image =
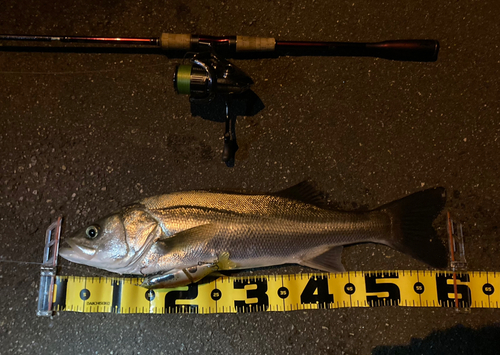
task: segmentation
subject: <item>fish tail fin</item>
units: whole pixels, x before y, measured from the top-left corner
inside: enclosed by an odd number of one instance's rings
[[[435,268],[445,268],[448,263],[448,254],[447,249],[438,237],[435,230],[432,225],[434,220],[440,213],[445,205],[446,199],[445,189],[441,187],[418,192],[401,199],[377,208],[377,210],[388,213],[391,219],[391,237],[381,242],[401,252],[409,255]]]

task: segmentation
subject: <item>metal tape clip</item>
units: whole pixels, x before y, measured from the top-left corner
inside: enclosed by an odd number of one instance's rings
[[[448,211],[448,231],[449,237],[450,261],[450,265],[453,271],[465,270],[467,265],[465,254],[464,240],[462,224],[454,221],[451,217]]]
[[[42,266],[41,267],[41,273],[39,293],[37,313],[38,316],[52,316],[53,312],[52,308],[53,300],[55,279],[57,268],[57,262],[59,247],[59,243],[61,231],[62,217],[59,217],[56,222],[51,224],[46,231],[45,242]]]
[[[450,260],[450,265],[453,272],[453,286],[455,303],[455,310],[459,312],[470,312],[470,307],[468,306],[463,307],[460,304],[458,292],[457,272],[466,270],[467,264],[465,254],[464,240],[462,224],[454,221],[451,217],[449,211],[447,214],[447,221],[449,238]]]

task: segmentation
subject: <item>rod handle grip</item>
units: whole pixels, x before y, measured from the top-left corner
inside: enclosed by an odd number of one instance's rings
[[[190,34],[178,34],[162,33],[160,40],[160,46],[162,50],[167,51],[187,51],[191,50],[192,43]]]
[[[256,37],[248,36],[242,36],[238,35],[236,38],[236,52],[272,52],[275,50],[276,40],[273,38]]]
[[[275,50],[276,41],[274,38],[270,38],[246,36],[235,36],[235,48],[236,52],[271,52]],[[193,36],[189,34],[178,34],[162,33],[159,44],[163,51],[185,51],[196,50],[199,44],[195,38],[193,41]],[[212,39],[220,40],[224,39],[229,40],[229,37],[226,38],[222,37],[215,37]],[[234,41],[234,37],[230,40]]]

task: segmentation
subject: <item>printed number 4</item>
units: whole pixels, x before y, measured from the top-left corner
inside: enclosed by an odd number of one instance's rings
[[[328,280],[326,276],[319,277],[312,277],[308,282],[301,295],[301,304],[318,304],[318,308],[328,308],[328,305],[334,302],[333,294],[329,294]]]

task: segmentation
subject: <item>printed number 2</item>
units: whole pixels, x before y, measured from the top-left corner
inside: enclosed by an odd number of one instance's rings
[[[258,279],[254,280],[234,280],[234,289],[245,289],[245,286],[250,285],[256,285],[257,287],[253,289],[246,289],[246,295],[247,299],[256,298],[258,303],[247,303],[246,301],[236,300],[235,303],[235,307],[238,312],[246,312],[260,310],[267,310],[269,306],[269,299],[266,293],[268,289],[267,280],[263,279],[261,280]]]
[[[171,291],[166,294],[165,299],[165,309],[167,313],[198,313],[198,305],[177,305],[175,301],[180,299],[187,300],[193,300],[197,298],[198,294],[198,284],[190,284],[187,291]]]
[[[317,276],[319,277],[312,276],[308,282],[301,295],[301,304],[317,304],[319,308],[328,308],[334,301],[333,295],[329,293],[328,280],[326,276]]]

